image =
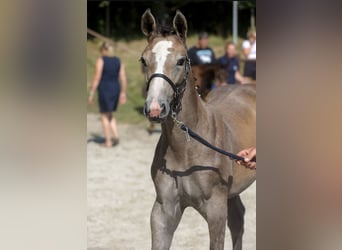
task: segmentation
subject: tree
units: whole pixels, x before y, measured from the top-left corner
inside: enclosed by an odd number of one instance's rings
[[[176,0],[162,1],[151,1],[88,1],[87,14],[88,28],[92,29],[102,34],[111,36],[115,40],[124,38],[128,40],[135,38],[143,37],[140,28],[140,20],[141,16],[147,8],[151,8],[151,10],[159,22],[167,24],[171,24],[173,16],[178,8],[186,17],[188,22],[189,34],[197,33],[202,30],[208,31],[209,33],[226,37],[232,33],[232,1],[205,1],[201,0],[197,1]],[[251,23],[251,9],[254,17],[256,7],[256,3],[252,1],[239,1],[239,36],[245,36],[248,29]]]

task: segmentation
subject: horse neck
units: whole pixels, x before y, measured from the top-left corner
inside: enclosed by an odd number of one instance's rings
[[[188,79],[187,86],[182,99],[182,108],[178,115],[179,120],[182,121],[188,126],[192,128],[196,126],[198,124],[206,121],[207,115],[205,105],[201,98],[200,98],[198,93],[195,87],[193,76],[190,74]]]
[[[190,128],[193,129],[200,124],[204,124],[208,122],[207,115],[207,111],[204,103],[199,96],[194,84],[192,76],[190,72],[189,75],[187,85],[183,95],[182,102],[182,110],[178,113],[177,118],[178,121],[182,122]],[[169,116],[166,122],[162,124],[163,133],[166,137],[170,145],[174,144],[178,149],[180,145],[184,145],[185,136],[183,131],[179,128],[176,125],[172,118]]]

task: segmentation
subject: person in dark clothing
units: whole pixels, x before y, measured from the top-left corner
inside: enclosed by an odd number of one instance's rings
[[[208,46],[209,41],[208,40],[208,33],[206,32],[200,32],[198,38],[198,42],[197,46],[195,46],[191,47],[188,51],[188,56],[190,60],[191,65],[193,65],[210,64],[215,63],[215,54],[211,47]]]
[[[227,73],[227,78],[226,82],[229,84],[242,83],[246,83],[249,81],[241,75],[240,70],[240,64],[239,59],[236,52],[236,47],[234,43],[232,42],[227,42],[225,45],[225,54],[219,58],[218,57],[217,63],[219,64],[226,69]]]
[[[126,88],[127,82],[124,64],[122,64],[119,58],[113,55],[113,48],[110,44],[105,42],[101,47],[101,57],[97,59],[94,77],[90,90],[88,101],[89,104],[93,104],[94,93],[97,88],[98,92],[98,103],[101,115],[101,119],[105,137],[105,143],[101,146],[110,147],[119,143],[119,138],[117,129],[116,120],[112,114],[117,110],[118,103],[122,104],[126,103]],[[112,131],[114,139],[112,143],[111,136],[111,131]]]

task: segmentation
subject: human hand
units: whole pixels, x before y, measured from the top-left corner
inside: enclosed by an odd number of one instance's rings
[[[93,104],[93,98],[94,100],[93,95],[89,95],[88,100],[88,104],[91,105]]]
[[[238,155],[244,158],[244,161],[236,161],[239,165],[243,165],[251,169],[256,169],[256,149],[255,147],[251,147],[251,148],[244,149],[240,151],[237,155]]]
[[[121,93],[120,95],[119,102],[121,104],[125,104],[127,100],[126,95],[125,93]]]
[[[241,84],[246,84],[251,83],[250,79],[246,77],[243,77],[241,81]]]

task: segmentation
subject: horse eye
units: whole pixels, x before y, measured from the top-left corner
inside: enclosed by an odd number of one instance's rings
[[[185,59],[183,58],[179,59],[177,62],[177,66],[181,66],[184,65]]]
[[[144,67],[147,67],[147,65],[145,60],[142,56],[140,59],[140,60]]]

